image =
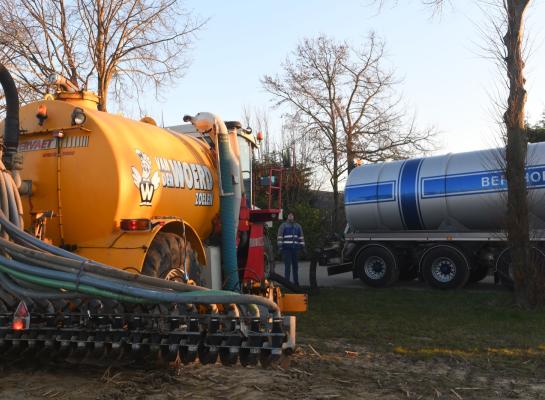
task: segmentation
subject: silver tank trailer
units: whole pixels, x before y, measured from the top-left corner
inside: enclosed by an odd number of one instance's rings
[[[486,150],[400,161],[365,165],[355,168],[349,175],[345,190],[345,207],[348,224],[354,232],[418,230],[472,231],[493,231],[505,228],[504,219],[506,208],[507,188],[504,170],[504,149],[490,149]],[[545,229],[545,142],[528,145],[528,151],[526,173],[531,227],[535,229]]]

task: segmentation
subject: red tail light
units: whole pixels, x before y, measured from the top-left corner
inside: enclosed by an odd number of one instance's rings
[[[151,229],[151,220],[147,219],[122,219],[120,222],[120,229],[124,231],[150,231]]]
[[[24,301],[21,301],[15,311],[13,320],[12,325],[12,330],[21,330],[28,329],[30,322],[30,314],[26,305]]]

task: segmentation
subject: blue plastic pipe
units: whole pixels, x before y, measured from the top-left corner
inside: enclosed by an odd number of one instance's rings
[[[239,291],[240,287],[238,272],[236,245],[236,230],[238,221],[235,221],[236,209],[240,205],[236,204],[234,191],[232,162],[233,164],[228,134],[221,132],[218,136],[218,141],[222,190],[220,200],[220,213],[222,228],[222,242],[221,246],[222,252],[222,261],[225,281],[224,290]]]

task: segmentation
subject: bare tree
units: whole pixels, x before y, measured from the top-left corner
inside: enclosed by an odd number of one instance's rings
[[[543,274],[539,265],[530,258],[529,220],[525,172],[525,164],[527,152],[527,135],[525,124],[525,109],[527,94],[525,89],[524,64],[522,45],[524,34],[524,15],[531,0],[504,0],[507,24],[507,31],[502,39],[506,49],[505,66],[507,72],[509,93],[504,119],[507,132],[506,163],[506,176],[508,183],[508,209],[507,213],[508,229],[508,236],[510,241],[514,266],[515,295],[518,303],[524,306],[531,307],[545,304],[545,296],[543,290]]]
[[[528,208],[528,197],[525,166],[527,159],[527,150],[529,127],[527,126],[525,109],[527,94],[525,87],[524,25],[525,15],[531,0],[496,0],[494,1],[481,1],[481,7],[490,20],[489,32],[481,32],[485,38],[485,46],[484,50],[489,57],[500,69],[504,75],[503,81],[507,91],[507,99],[498,101],[496,105],[502,114],[501,119],[504,125],[503,133],[506,143],[505,160],[501,160],[505,168],[505,173],[508,184],[506,226],[511,248],[516,301],[521,306],[529,308],[545,304],[545,294],[543,290],[545,279],[542,262],[535,257],[536,253],[531,251]]]
[[[99,109],[106,110],[110,93],[119,99],[128,97],[131,93],[140,94],[152,85],[156,95],[160,86],[183,74],[188,64],[187,53],[195,33],[204,23],[198,21],[175,0],[0,0],[0,56],[11,61],[17,79],[30,91],[41,94],[47,92],[47,78],[54,72],[60,73],[80,87],[96,91],[100,98]]]
[[[337,227],[337,216],[339,208],[339,184],[346,172],[352,170],[356,158],[369,162],[406,158],[415,153],[426,149],[430,142],[431,131],[418,131],[412,123],[405,125],[406,113],[402,106],[400,97],[394,92],[397,82],[392,71],[384,68],[384,45],[372,32],[363,46],[359,49],[344,42],[339,43],[324,36],[303,40],[283,64],[282,76],[265,76],[262,80],[263,87],[275,97],[277,107],[284,104],[289,106],[289,118],[315,147],[318,156],[315,163],[324,168],[328,174],[333,191],[334,209],[334,227]]]

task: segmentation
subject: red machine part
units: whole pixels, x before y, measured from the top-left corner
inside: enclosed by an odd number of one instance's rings
[[[264,227],[262,223],[252,223],[250,226],[250,234],[248,252],[245,269],[244,270],[243,281],[262,281],[265,279],[264,272]]]

